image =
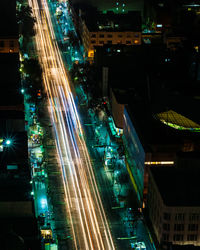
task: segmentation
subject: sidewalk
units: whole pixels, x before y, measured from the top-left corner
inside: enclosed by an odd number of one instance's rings
[[[70,241],[70,231],[66,216],[66,207],[61,174],[59,170],[60,166],[57,160],[57,154],[52,129],[50,125],[50,119],[49,117],[46,103],[42,103],[38,108],[42,117],[38,119],[38,113],[33,103],[28,103],[25,96],[25,115],[27,123],[26,128],[28,136],[28,140],[29,156],[31,168],[32,182],[34,192],[32,194],[34,197],[35,203],[34,201],[36,215],[39,227],[43,236],[42,244],[44,250],[45,244],[51,243],[52,247],[65,250],[69,249]]]
[[[103,201],[105,198],[105,192],[102,188],[102,185],[110,190],[110,196],[113,198],[109,209],[113,212],[109,216],[111,223],[111,229],[113,224],[112,217],[114,212],[120,222],[120,232],[117,230],[112,230],[117,239],[121,239],[122,244],[118,243],[120,249],[124,249],[125,244],[127,249],[134,249],[137,241],[142,245],[148,247],[145,249],[155,249],[152,244],[152,240],[146,227],[142,213],[139,219],[130,208],[126,207],[126,197],[128,196],[128,192],[133,188],[130,180],[120,183],[120,175],[126,175],[127,173],[125,162],[125,158],[119,155],[118,150],[121,145],[117,142],[115,137],[110,133],[107,121],[100,121],[93,110],[87,108],[87,101],[83,105],[79,106],[79,110],[82,120],[84,129],[86,132],[86,142],[93,162],[95,174],[97,177],[97,182],[100,183],[99,187]],[[76,92],[79,93],[78,99],[81,100],[85,99],[85,95],[80,90]],[[101,173],[104,177],[104,182],[99,180],[98,173],[101,165]]]

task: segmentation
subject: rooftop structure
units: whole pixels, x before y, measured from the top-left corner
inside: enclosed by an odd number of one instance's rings
[[[107,14],[97,12],[92,14],[83,11],[81,14],[82,19],[84,19],[87,27],[89,31],[95,32],[96,31],[113,31],[117,32],[122,31],[141,31],[141,16],[140,12],[135,11],[131,11],[126,14],[115,14],[115,13],[111,11],[106,13]]]
[[[6,0],[8,1],[3,1],[1,2],[0,15],[0,23],[4,25],[1,25],[0,28],[0,39],[2,38],[6,38],[17,37],[18,39],[18,27],[16,17],[16,1],[14,0]],[[8,7],[9,5],[9,9]]]
[[[129,12],[126,14],[116,14],[112,12],[108,12],[105,14],[93,11],[94,12],[87,12],[81,11],[81,19],[80,32],[84,47],[88,54],[89,59],[94,58],[94,46],[102,46],[105,44],[114,45],[118,44],[131,45],[141,45],[141,16],[139,12]]]
[[[104,12],[109,11],[113,11],[116,13],[125,13],[132,10],[135,11],[139,11],[143,12],[144,4],[144,0],[138,0],[134,1],[128,0],[123,1],[119,0],[104,0],[100,1],[90,0],[72,0],[72,4],[77,5],[77,4],[81,5],[84,4],[90,5],[95,7],[100,11]]]

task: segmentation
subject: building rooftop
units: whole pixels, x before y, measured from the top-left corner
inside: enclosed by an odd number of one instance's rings
[[[99,1],[93,0],[72,0],[72,2],[75,7],[78,5],[90,5],[95,7],[100,11],[106,12],[107,11],[113,11],[117,13],[121,13],[123,10],[124,8],[125,13],[132,10],[137,11],[141,11],[142,13],[144,6],[144,0],[133,0],[135,1],[130,0],[126,0],[126,3],[122,2],[119,1],[117,6],[117,0],[115,4],[113,1],[114,0],[103,0]],[[124,3],[124,5],[122,4]],[[117,8],[118,6],[118,10]]]
[[[131,118],[134,126],[139,137],[146,152],[150,150],[151,151],[153,145],[163,145],[162,150],[166,152],[165,148],[167,145],[171,145],[178,146],[179,150],[180,150],[184,140],[191,140],[194,142],[198,142],[200,139],[200,133],[196,132],[192,132],[189,130],[182,130],[176,129],[167,125],[163,123],[159,120],[154,117],[153,107],[146,100],[146,103],[143,99],[134,101],[135,98],[132,97],[132,101],[130,98],[129,103],[126,107]],[[173,153],[176,148],[172,147]],[[167,148],[169,154],[169,148]]]
[[[110,31],[108,32],[115,31],[141,31],[141,16],[140,12],[136,11],[132,11],[127,13],[128,14],[115,14],[114,12],[110,11],[105,14],[97,12],[95,13],[90,13],[86,12],[82,14],[82,19],[84,19],[88,28],[90,32],[101,31]]]
[[[0,23],[4,25],[0,25],[0,38],[7,38],[18,37],[18,25],[16,19],[16,1],[14,0],[8,0],[4,1],[1,1],[0,16]]]
[[[11,53],[13,54],[0,54],[0,65],[1,85],[2,90],[0,93],[0,106],[13,106],[23,104],[23,96],[20,91],[20,84],[19,63],[19,55],[15,53]]]
[[[19,58],[19,54],[15,53],[9,53],[11,54],[4,53],[6,54],[1,53],[3,54],[0,54],[0,68],[1,82],[1,86],[8,89],[13,88],[17,89],[20,85],[20,81],[19,66],[20,65]]]
[[[199,170],[195,170],[191,171],[190,169],[184,169],[168,167],[151,167],[150,171],[151,171],[152,175],[160,193],[164,203],[167,206],[189,206],[191,207],[200,206],[200,201],[199,199],[200,193]]]

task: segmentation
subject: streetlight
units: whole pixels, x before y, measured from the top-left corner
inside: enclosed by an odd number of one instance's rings
[[[5,143],[7,146],[11,145],[12,141],[10,139],[6,139]]]

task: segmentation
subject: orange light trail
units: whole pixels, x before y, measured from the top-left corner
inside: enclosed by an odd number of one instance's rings
[[[63,61],[57,43],[49,12],[48,5],[46,0],[29,0],[29,4],[32,8],[33,14],[36,19],[35,29],[36,33],[35,39],[36,43],[36,47],[41,65],[43,70],[43,78],[48,98],[50,115],[55,132],[58,159],[60,166],[65,194],[67,218],[70,226],[74,244],[73,249],[102,250],[115,249],[114,243],[96,182],[94,173],[89,154],[84,139],[83,132],[76,107],[70,87],[68,73],[64,66]]]

